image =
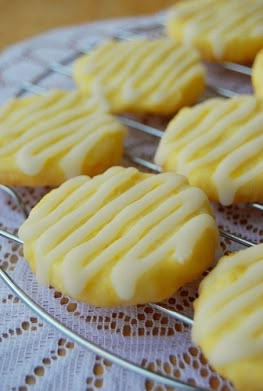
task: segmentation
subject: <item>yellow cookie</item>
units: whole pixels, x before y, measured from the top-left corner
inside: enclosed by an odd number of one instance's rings
[[[119,164],[122,158],[123,148],[123,139],[126,133],[124,127],[103,108],[94,98],[84,100],[78,92],[51,91],[43,95],[12,99],[0,108],[0,183],[10,185],[22,185],[27,186],[46,185],[55,186],[60,184],[69,178],[82,174],[95,175],[102,172],[112,165]]]
[[[204,89],[204,68],[201,64],[198,54],[192,49],[182,47],[168,39],[159,39],[153,40],[140,39],[131,41],[108,41],[102,44],[88,54],[83,56],[76,60],[73,71],[73,76],[80,90],[86,95],[95,95],[109,103],[110,110],[115,113],[124,112],[167,114],[176,112],[181,107],[194,103]]]
[[[254,89],[255,94],[258,98],[263,99],[263,50],[261,50],[257,55],[254,63],[252,69],[252,81]]]
[[[258,52],[263,46],[263,0],[189,0],[177,3],[170,11],[167,21],[167,31],[169,36],[175,38],[176,42],[197,48],[200,52],[203,58],[210,61],[228,61],[244,63],[252,62]]]
[[[103,174],[92,178],[82,176],[71,179],[45,196],[31,212],[29,217],[20,228],[19,235],[24,243],[24,254],[40,283],[52,286],[70,296],[81,301],[100,306],[114,306],[159,301],[169,297],[183,284],[198,277],[213,261],[218,241],[218,233],[206,195],[200,190],[190,186],[184,177],[170,173],[156,175],[143,173],[134,168],[112,167]]]
[[[214,269],[201,283],[199,297],[194,304],[195,313],[192,334],[194,342],[200,346],[211,365],[221,374],[230,380],[239,391],[263,391],[263,264],[263,244],[261,244],[239,252],[233,255],[222,258]]]
[[[263,102],[252,96],[240,96],[232,99],[211,99],[192,108],[182,109],[169,124],[167,129],[158,147],[155,157],[156,163],[160,165],[164,171],[173,171],[187,176],[190,183],[203,189],[211,200],[218,201],[225,206],[235,203],[259,201],[263,203]]]

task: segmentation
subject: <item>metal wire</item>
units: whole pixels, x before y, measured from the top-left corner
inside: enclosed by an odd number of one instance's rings
[[[23,244],[23,241],[21,240],[15,235],[7,231],[0,229],[0,236],[4,237],[4,238],[12,240],[20,244]]]
[[[149,305],[153,308],[173,318],[183,322],[189,326],[193,326],[193,319],[185,315],[178,312],[179,311],[172,310],[160,304],[156,304],[150,303]],[[254,246],[256,243],[251,242],[236,235],[231,233],[220,230],[220,235],[223,237],[247,247]],[[2,186],[2,190],[8,193],[17,203],[19,208],[23,211],[23,204],[18,196],[15,191],[5,186]],[[8,239],[15,241],[20,244],[23,244],[22,240],[17,237],[9,232],[0,229],[0,235]],[[153,164],[146,160],[137,158],[137,163],[142,165],[145,167],[150,168],[154,171],[157,171]],[[17,285],[15,290],[19,291],[19,296],[27,305],[30,299]],[[51,318],[51,324],[56,326],[56,328],[63,332],[66,331],[66,335],[69,336],[67,330],[63,331],[59,322],[56,323],[55,318]],[[10,279],[7,275],[3,278],[13,291],[15,283],[12,280],[10,286]],[[34,309],[36,305],[32,300],[30,303],[30,307]],[[98,346],[94,346],[94,350],[90,349],[96,353]],[[45,311],[42,315],[42,319],[46,319]],[[137,125],[137,121],[133,121],[133,126]],[[40,310],[40,306],[37,311],[39,315]],[[91,342],[88,342],[88,344],[93,346]],[[117,361],[122,358],[117,357]],[[137,372],[136,367],[133,371]],[[106,351],[107,355],[111,353]],[[78,343],[77,339],[74,341]],[[81,338],[83,337],[77,336]]]
[[[79,345],[90,350],[94,353],[100,355],[114,363],[145,377],[154,381],[159,382],[168,386],[177,387],[178,390],[189,391],[212,391],[206,388],[193,386],[184,382],[172,378],[166,375],[163,375],[140,366],[115,354],[84,338],[70,329],[50,315],[35,302],[18,286],[6,272],[0,267],[0,277],[19,298],[41,318],[69,338]],[[173,318],[183,322],[189,326],[193,326],[193,319],[174,310],[171,310],[159,304],[154,304],[150,303],[149,305],[153,308]],[[3,230],[0,230],[0,235],[8,239],[15,241],[20,244],[24,244],[17,236]],[[15,192],[7,188],[2,189],[10,195],[18,202],[18,206],[22,207],[18,197],[14,197]],[[236,240],[235,236],[231,234],[232,240]],[[251,245],[247,240],[245,245]]]
[[[242,74],[250,77],[251,75],[251,67],[246,66],[234,63],[229,62],[225,62],[221,65],[226,69]]]
[[[123,116],[118,116],[119,120],[125,125],[127,126],[143,132],[150,135],[160,138],[163,136],[163,131],[137,121],[133,120],[130,119]]]
[[[227,98],[231,98],[237,96],[238,94],[238,93],[229,89],[224,88],[216,86],[210,85],[212,84],[207,84],[206,86],[207,90],[208,90],[216,94],[217,95]]]
[[[244,246],[249,247],[256,245],[257,244],[253,242],[236,235],[222,230],[220,230],[220,235],[225,238],[235,242]]]
[[[57,73],[72,78],[72,70],[67,66],[72,62],[81,55],[89,53],[97,44],[90,44],[84,50],[75,52],[74,54],[67,57],[59,63],[60,62],[54,62],[48,65],[47,69],[30,82],[25,83],[22,87],[20,91],[16,95],[17,97],[22,96],[25,92],[29,92],[37,94],[42,94],[45,90],[38,86],[38,83],[53,73]],[[228,98],[232,98],[238,94],[237,92],[229,89],[213,85],[206,81],[206,89],[220,96]],[[224,68],[244,75],[251,76],[251,68],[246,66],[229,62],[225,62],[220,65]],[[132,40],[142,36],[136,32],[124,31],[120,31],[118,35],[112,36],[112,39],[119,40]],[[157,23],[153,26],[147,26],[147,30],[152,32],[154,29],[158,31],[160,36],[164,35],[164,23]]]
[[[175,387],[179,390],[188,391],[212,391],[209,389],[201,387],[196,387],[179,380],[158,373],[142,367],[111,352],[84,338],[70,329],[50,315],[44,310],[23,291],[4,270],[0,266],[0,277],[19,298],[41,318],[76,343],[83,347],[88,349],[94,353],[100,355],[114,363],[119,365],[128,370],[131,370],[136,373],[157,382],[160,382],[166,385]],[[156,304],[149,304],[154,308],[162,312],[191,325],[192,325],[191,319],[179,313],[175,312]],[[1,188],[16,201],[19,208],[23,211],[23,205],[20,200],[15,191],[4,186]],[[15,235],[4,230],[0,230],[0,236],[4,237],[7,239],[12,240],[22,245],[23,241]]]
[[[189,326],[192,326],[193,324],[193,319],[189,317],[174,310],[172,310],[162,305],[158,304],[154,304],[150,303],[150,306],[155,309],[171,317],[181,321]]]
[[[18,206],[25,219],[26,218],[28,217],[28,213],[25,205],[22,199],[21,198],[15,191],[8,187],[0,184],[0,190],[1,190],[8,194],[15,202]]]
[[[263,211],[263,205],[258,203],[251,203],[250,206],[261,211]]]
[[[63,333],[72,340],[83,347],[125,368],[154,381],[186,391],[212,391],[205,388],[194,386],[164,375],[151,371],[112,353],[91,342],[74,332],[50,315],[29,297],[11,278],[7,273],[0,268],[0,277],[13,291],[24,302],[37,314],[44,320]],[[44,72],[40,74],[30,82],[24,83],[16,95],[18,98],[28,92],[36,94],[41,94],[46,91],[39,83],[54,73],[58,73],[71,78],[71,69],[69,66],[74,60],[82,54],[89,52],[94,45],[92,44],[82,51],[77,52],[67,57],[59,63],[55,62],[51,63]],[[128,118],[119,115],[120,121],[125,125],[136,130],[158,138],[162,137],[163,131]],[[150,304],[154,309],[179,320],[191,327],[194,321],[187,316],[170,309],[160,304]],[[161,172],[160,167],[153,163],[138,156],[131,155],[126,152],[126,157],[132,162],[142,166],[154,172]],[[0,185],[0,189],[6,192],[16,202],[24,216],[27,217],[27,212],[25,206],[14,190],[5,186]],[[244,246],[251,246],[256,244],[231,233],[220,230],[220,236],[236,242]],[[207,89],[218,95],[229,98],[235,96],[237,93],[231,90],[215,86],[207,85]],[[241,73],[249,76],[252,73],[250,68],[230,63],[223,63],[222,66],[231,71]],[[119,35],[112,37],[115,39],[133,39],[141,34],[127,31],[122,31]],[[0,236],[4,237],[9,240],[13,240],[22,245],[23,243],[17,236],[0,229]],[[250,206],[263,212],[263,205],[253,202]],[[150,27],[159,29],[161,35],[163,24]]]
[[[209,389],[201,387],[196,387],[176,379],[158,373],[142,367],[115,354],[114,354],[94,343],[89,341],[70,329],[50,315],[45,311],[35,302],[21,289],[18,286],[10,277],[7,273],[0,268],[0,276],[2,279],[23,302],[45,321],[79,345],[91,351],[96,354],[104,357],[112,362],[136,373],[159,383],[162,383],[168,386],[176,387],[178,390],[189,391],[212,391]]]

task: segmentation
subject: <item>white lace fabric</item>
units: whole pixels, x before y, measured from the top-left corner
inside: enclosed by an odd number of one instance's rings
[[[223,391],[231,390],[232,386],[211,369],[198,348],[192,344],[190,336],[190,327],[148,306],[143,306],[108,309],[97,308],[72,300],[53,289],[40,287],[22,256],[22,249],[20,245],[4,238],[0,238],[0,265],[28,295],[50,314],[77,333],[111,352],[144,367],[191,384]],[[163,386],[125,369],[77,345],[40,318],[17,297],[4,282],[0,281],[0,390],[74,390],[157,390],[168,389]],[[128,31],[151,36],[151,26],[163,21],[163,13],[152,17],[106,21],[56,30],[30,40],[18,44],[1,53],[0,58],[0,103],[19,92],[23,83],[30,81],[45,71],[50,64],[62,61],[70,56],[87,49],[91,45],[112,36]],[[215,204],[215,210],[218,226],[255,242],[262,241],[262,231],[260,227],[261,213],[249,207],[222,207]],[[226,87],[241,93],[252,91],[249,78],[230,73],[221,67],[209,65],[208,82]],[[0,190],[0,228],[16,234],[24,217],[8,195]],[[127,140],[126,147],[130,154],[135,154],[146,159],[152,158],[158,141],[153,137],[132,132],[132,136]],[[197,284],[189,284],[168,301],[169,306],[191,315],[193,301],[197,294]],[[54,72],[37,84],[45,88],[75,88],[71,78]],[[15,189],[30,210],[49,189],[43,188],[32,189],[20,187]],[[165,120],[155,117],[140,116],[135,118],[161,129],[165,127]],[[224,252],[241,247],[222,239],[222,248]]]

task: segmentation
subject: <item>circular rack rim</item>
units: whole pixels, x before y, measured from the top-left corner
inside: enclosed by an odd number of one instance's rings
[[[103,348],[78,334],[53,317],[29,297],[12,279],[0,266],[0,277],[18,297],[40,317],[79,345],[125,368],[154,381],[185,391],[213,391],[210,389],[193,385],[145,368],[123,358]],[[84,51],[77,52],[60,62],[52,63],[41,73],[30,82],[24,83],[16,95],[18,98],[28,92],[35,94],[42,94],[45,90],[38,84],[44,79],[55,73],[71,77],[71,71],[68,66],[73,61],[82,54],[88,52],[93,48],[93,44]],[[125,125],[158,138],[162,136],[162,131],[151,126],[130,119],[125,117],[119,116],[119,120]],[[149,305],[154,309],[162,312],[178,320],[191,327],[193,320],[187,316],[178,312],[165,307],[160,304],[153,303]],[[24,217],[26,218],[28,213],[22,199],[18,195],[13,189],[0,184],[0,189],[9,195],[17,205]],[[131,155],[126,154],[126,158],[133,162],[154,172],[160,172],[160,168],[150,161]],[[220,235],[225,238],[247,247],[257,244],[231,233],[221,230]],[[223,63],[221,66],[234,72],[241,73],[247,76],[251,76],[251,68],[231,63]],[[212,86],[207,84],[206,88],[215,94],[221,96],[228,98],[235,96],[237,92],[224,88]],[[140,34],[122,30],[118,34],[113,36],[114,39],[129,40],[140,36]],[[22,245],[22,241],[15,235],[0,229],[0,235],[8,240],[12,240]],[[163,23],[156,23],[150,27],[150,30],[160,30],[162,35]],[[248,206],[263,211],[263,206],[258,203],[253,203]]]

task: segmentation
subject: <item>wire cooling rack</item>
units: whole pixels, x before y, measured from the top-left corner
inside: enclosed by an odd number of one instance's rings
[[[209,391],[209,389],[201,386],[196,386],[146,368],[133,362],[127,360],[120,356],[81,336],[51,315],[39,305],[24,291],[19,286],[11,277],[7,272],[0,268],[0,277],[13,291],[16,295],[32,309],[37,315],[57,329],[70,339],[85,348],[127,369],[154,381],[177,389],[188,391],[194,391],[198,390]],[[51,62],[44,71],[32,80],[23,84],[15,96],[19,97],[29,93],[40,94],[46,90],[43,87],[42,82],[50,78],[55,74],[60,74],[67,78],[71,78],[71,67],[74,60],[81,55],[90,51],[93,45],[91,45],[82,51],[76,51],[61,62]],[[222,69],[228,72],[228,77],[230,78],[237,74],[244,78],[249,82],[251,72],[251,68],[231,63],[225,63],[218,65],[206,64],[208,71],[208,78],[205,95],[201,99],[205,99],[212,96],[221,96],[229,98],[241,92],[236,90],[228,88],[227,81],[225,87],[217,83],[211,83],[209,80],[209,68],[214,74],[219,72],[219,80]],[[150,139],[153,144],[153,153],[163,133],[163,129],[151,125],[151,121],[147,118],[143,116],[137,117],[124,115],[118,117],[121,122],[129,128],[129,137],[133,137],[138,138],[143,137],[143,143]],[[143,36],[158,37],[164,35],[164,29],[162,24],[155,23],[144,28],[137,28],[126,30],[121,30],[111,38],[122,40],[128,40]],[[126,164],[139,166],[142,169],[156,173],[160,171],[159,167],[153,163],[152,156],[146,156],[138,150],[138,143],[135,143],[135,147],[130,150],[126,150],[125,158]],[[193,321],[191,316],[180,313],[170,306],[166,304],[156,304],[152,303],[151,306],[154,310],[159,311],[191,327]],[[219,227],[221,238],[224,239],[230,248],[232,243],[236,243],[239,247],[244,246],[248,247],[257,243],[241,236],[237,233],[224,230]],[[28,213],[27,209],[21,198],[14,189],[1,185],[0,190],[8,194],[16,204],[23,215],[25,219]],[[22,245],[22,241],[15,235],[1,228],[0,236]],[[263,206],[257,203],[244,206],[262,213]]]

